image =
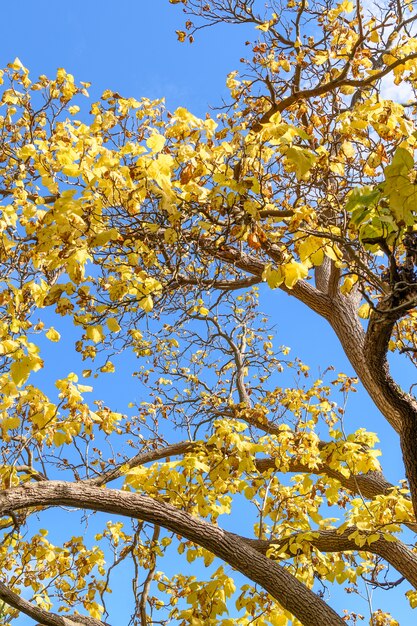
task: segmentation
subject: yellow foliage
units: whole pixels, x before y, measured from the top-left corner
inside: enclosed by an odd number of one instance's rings
[[[245,71],[228,73],[228,105],[200,119],[183,106],[169,113],[161,100],[125,98],[108,88],[87,116],[82,100],[88,87],[59,67],[54,78],[33,79],[17,57],[0,75],[2,141],[0,205],[0,425],[3,443],[0,480],[5,491],[55,480],[104,487],[108,481],[121,499],[132,492],[150,498],[159,509],[205,521],[221,535],[225,517],[237,513],[238,529],[248,538],[269,541],[254,558],[274,560],[308,590],[319,580],[360,588],[361,581],[383,576],[378,548],[388,543],[400,545],[402,528],[415,526],[413,503],[404,482],[370,496],[359,484],[369,478],[374,490],[381,467],[375,433],[349,428],[347,396],[356,390],[356,378],[321,369],[320,379],[312,379],[311,369],[283,347],[277,353],[262,316],[258,317],[258,289],[275,303],[283,289],[330,321],[339,334],[360,323],[342,344],[381,411],[397,392],[399,400],[386,414],[390,421],[411,398],[389,382],[389,393],[374,390],[384,375],[385,360],[375,374],[372,358],[361,370],[368,338],[352,357],[351,346],[362,329],[372,338],[388,319],[394,328],[384,344],[415,359],[415,244],[417,195],[415,110],[382,94],[380,81],[390,76],[396,86],[417,87],[416,40],[389,16],[368,18],[349,0],[319,7],[289,0],[278,17],[267,8],[260,18],[250,3],[238,3],[224,20],[223,3],[199,3],[169,0],[184,7],[188,21],[176,37],[192,42],[196,25],[188,18],[250,22],[256,32]],[[40,608],[52,613],[58,597],[65,613],[82,608],[99,621],[103,618],[102,598],[108,583],[104,554],[116,565],[133,556],[137,570],[147,571],[163,597],[147,596],[155,618],[196,625],[299,624],[265,589],[245,584],[237,591],[231,568],[215,565],[216,553],[177,533],[162,515],[161,528],[136,520],[133,529],[108,519],[90,548],[76,535],[60,546],[53,545],[44,530],[27,531],[33,513],[43,517],[48,498],[12,514],[5,508],[0,566],[18,594],[25,588]],[[189,564],[199,560],[209,570],[205,581],[184,573],[166,577],[156,564],[172,546]],[[100,383],[93,390],[65,367],[74,357],[83,377],[113,382],[103,394],[117,411],[99,399]],[[339,552],[318,547],[332,533],[350,544]],[[377,609],[372,624],[398,624],[389,614]],[[126,382],[131,373],[140,383],[133,393]],[[295,331],[305,323],[286,314]],[[416,592],[405,593],[413,609],[417,604]],[[238,616],[228,617],[228,606],[235,601]],[[282,24],[296,25],[289,33]]]

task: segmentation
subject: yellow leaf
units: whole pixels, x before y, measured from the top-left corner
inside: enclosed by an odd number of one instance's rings
[[[380,39],[378,31],[374,29],[371,33],[368,39],[374,43],[379,43]]]
[[[119,236],[117,229],[113,228],[108,230],[103,231],[97,234],[91,242],[91,246],[103,246],[111,240],[117,240]]]
[[[190,563],[194,561],[196,559],[197,555],[197,552],[198,551],[189,549],[186,554],[187,561]]]
[[[83,385],[79,384],[78,386],[77,384],[78,391],[80,391],[82,393],[88,392],[92,392],[93,391],[93,387],[89,385]]]
[[[330,170],[334,173],[339,175],[342,176],[344,175],[345,167],[343,163],[336,161],[334,161],[330,163]]]
[[[1,342],[0,343],[0,355],[3,355],[11,353],[14,351],[19,348],[20,343],[14,340],[9,340],[7,339]]]
[[[363,318],[364,319],[368,319],[370,314],[370,306],[368,303],[364,303],[359,307],[358,312],[359,317]]]
[[[177,234],[176,230],[172,228],[167,228],[164,233],[164,240],[168,243],[172,243],[176,242],[178,237]]]
[[[350,275],[345,278],[340,290],[342,294],[346,295],[349,294],[358,280],[358,276],[354,275]]]
[[[115,371],[115,367],[113,363],[109,361],[105,364],[105,365],[100,368],[100,371],[104,373],[114,373]]]
[[[73,164],[69,164],[62,167],[62,172],[66,175],[72,177],[77,177],[80,175],[81,171],[79,165],[75,163],[71,163]]]
[[[44,598],[43,598],[39,595],[35,595],[34,598],[38,606],[47,611],[50,611],[52,605],[50,601]]]
[[[67,441],[67,437],[66,433],[60,431],[56,431],[54,434],[53,439],[55,445],[59,447],[60,446]]]
[[[147,139],[146,143],[147,147],[155,153],[157,153],[161,151],[165,144],[165,138],[161,135],[158,133],[154,133]]]
[[[19,157],[24,160],[30,157],[32,157],[36,155],[36,149],[34,145],[29,143],[25,145],[19,150]]]
[[[300,263],[293,261],[288,264],[284,266],[285,278],[285,284],[290,290],[298,281],[307,277],[308,273],[308,265],[304,263]]]
[[[10,68],[16,70],[21,70],[25,71],[25,68],[18,57],[16,57],[14,61],[11,63],[9,65]]]
[[[24,384],[30,375],[31,371],[37,371],[42,368],[43,364],[42,360],[38,357],[30,355],[32,356],[26,356],[22,358],[18,361],[14,361],[11,366],[10,370],[13,382],[18,386],[20,386]]]
[[[323,241],[319,237],[309,236],[300,243],[298,247],[298,251],[300,258],[301,262],[309,261],[315,266],[321,265],[324,259]]]
[[[153,301],[150,295],[139,300],[138,305],[146,312],[150,312],[153,308]]]
[[[250,486],[248,486],[244,489],[244,493],[245,497],[249,500],[252,500],[256,492],[254,488]]]
[[[96,325],[98,326],[91,326],[87,328],[86,332],[87,338],[91,340],[95,343],[99,343],[103,338],[104,337],[103,330],[101,325]]]
[[[289,72],[291,69],[291,65],[287,59],[283,59],[278,62],[280,67],[286,72]]]
[[[262,278],[265,280],[271,289],[274,289],[281,285],[284,281],[284,271],[280,268],[274,269],[267,267],[264,271]]]
[[[343,0],[343,1],[340,5],[341,10],[346,13],[349,13],[353,11],[353,4],[352,0]]]
[[[16,417],[9,417],[11,418],[6,418],[2,420],[0,425],[3,432],[5,431],[14,429],[19,427],[21,422],[20,418]]]
[[[53,342],[57,342],[60,340],[61,336],[59,332],[57,331],[52,327],[50,327],[50,329],[46,332],[46,336],[49,340]]]
[[[346,141],[342,143],[341,150],[346,157],[348,158],[352,158],[355,156],[356,152],[354,146],[351,142],[347,141]]]
[[[314,64],[319,66],[323,64],[328,60],[329,56],[329,52],[326,50],[322,51],[319,51],[314,55],[313,60]]]
[[[328,11],[327,15],[330,22],[335,20],[342,12],[349,13],[353,10],[353,2],[350,0],[343,0],[340,4],[336,5],[336,7],[330,11]]]
[[[416,608],[417,606],[417,591],[411,590],[407,592],[406,592],[405,596],[406,595],[410,603],[411,608]]]
[[[317,156],[309,150],[298,147],[293,146],[293,147],[288,148],[285,154],[286,158],[294,167],[296,175],[299,180],[303,180],[306,176],[306,175],[317,160]]]
[[[45,556],[45,560],[51,563],[56,560],[56,556],[55,552],[51,549],[50,549],[46,551]]]
[[[100,620],[101,619],[103,610],[104,610],[102,606],[94,602],[92,602],[88,604],[87,609],[90,615],[94,618],[98,620]]]
[[[115,332],[116,333],[120,331],[122,329],[121,328],[118,322],[115,318],[108,318],[106,322],[107,326],[111,332]]]
[[[256,25],[256,29],[260,30],[264,32],[266,32],[268,31],[270,27],[270,23],[268,22],[266,22],[264,23],[257,26]]]

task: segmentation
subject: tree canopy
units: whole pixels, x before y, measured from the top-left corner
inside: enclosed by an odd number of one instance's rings
[[[87,85],[60,68],[54,78],[33,78],[17,58],[1,73],[0,142],[0,373],[1,481],[0,608],[2,625],[13,624],[20,613],[45,626],[117,624],[105,604],[115,576],[130,562],[133,569],[131,624],[327,626],[368,622],[373,626],[397,625],[393,606],[374,607],[366,618],[357,613],[354,600],[364,584],[388,589],[401,585],[405,602],[417,607],[417,559],[414,537],[417,527],[417,400],[391,376],[387,355],[397,353],[417,365],[417,171],[414,154],[417,146],[417,18],[415,2],[399,0],[372,6],[356,1],[271,1],[267,7],[253,0],[169,0],[184,12],[184,30],[177,31],[179,42],[193,42],[201,28],[221,24],[253,26],[242,68],[228,75],[229,99],[201,120],[183,107],[167,112],[162,100],[137,99],[106,90],[99,101],[86,106]],[[329,370],[316,378],[302,361],[277,345],[274,331],[258,306],[259,290],[267,288],[277,303],[290,296],[330,324],[356,375]],[[395,485],[385,478],[375,435],[364,426],[351,433],[345,415],[346,400],[361,383],[400,445],[405,478]],[[126,384],[119,363],[134,354],[140,401],[132,398],[126,414],[98,399],[88,400],[96,381],[105,378],[126,400]],[[85,366],[57,380],[48,341],[59,345],[62,360],[73,350]],[[55,545],[42,524],[51,510],[69,534],[64,542]],[[79,521],[100,529],[92,540],[65,524],[69,511],[81,510]],[[339,584],[346,592],[344,611],[336,610],[326,592]],[[164,562],[179,554],[175,575],[164,573]],[[237,513],[242,523],[227,531],[227,516]],[[386,96],[388,80],[394,83],[396,98]],[[183,573],[196,560],[198,575]]]

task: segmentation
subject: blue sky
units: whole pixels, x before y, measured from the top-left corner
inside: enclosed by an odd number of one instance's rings
[[[2,8],[3,29],[0,55],[2,67],[16,56],[35,74],[53,74],[57,67],[64,67],[78,79],[93,82],[90,91],[92,99],[100,95],[106,87],[133,97],[147,96],[151,98],[166,97],[168,109],[186,103],[198,114],[204,114],[208,104],[220,104],[220,94],[225,94],[225,74],[236,67],[245,50],[242,27],[232,28],[223,27],[200,31],[197,44],[178,44],[175,31],[183,27],[184,19],[180,8],[170,5],[167,0],[127,0],[92,2],[77,0],[67,3],[53,3],[47,0],[22,0],[18,6],[6,3]]]
[[[79,80],[91,82],[91,102],[100,96],[103,90],[109,88],[126,96],[156,98],[165,97],[168,109],[185,106],[197,115],[203,116],[208,107],[221,105],[222,97],[226,97],[225,79],[228,72],[239,68],[239,59],[248,51],[243,42],[253,34],[242,27],[218,27],[200,31],[193,45],[178,43],[174,30],[182,28],[184,19],[180,7],[169,5],[168,0],[136,0],[51,2],[47,0],[21,0],[16,4],[2,3],[2,35],[0,47],[0,67],[4,66],[18,56],[34,77],[40,74],[54,75],[58,67],[64,67]],[[289,297],[264,288],[261,297],[262,308],[271,316],[272,323],[277,325],[277,343],[292,346],[292,352],[308,364],[317,375],[329,365],[334,365],[337,371],[353,372],[331,330],[325,323]],[[375,408],[363,392],[352,397],[348,408],[347,429],[352,430],[364,426],[379,433],[385,457],[384,467],[388,478],[396,482],[403,474],[399,456],[393,454],[393,440],[397,438],[390,428],[384,425]],[[412,622],[412,615],[400,595],[379,595],[373,606],[390,609],[403,626]],[[402,361],[395,360],[395,372],[407,389],[413,382],[413,374]],[[347,606],[364,613],[367,606],[351,596],[344,602],[337,597],[335,608]]]

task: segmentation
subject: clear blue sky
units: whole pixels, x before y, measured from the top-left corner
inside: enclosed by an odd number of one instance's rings
[[[202,117],[209,106],[218,106],[226,95],[225,78],[228,72],[239,67],[239,60],[247,50],[243,42],[253,35],[241,27],[218,27],[201,31],[193,45],[178,43],[174,30],[181,28],[184,20],[180,6],[169,5],[168,0],[117,0],[54,2],[47,0],[21,0],[16,3],[2,3],[2,35],[0,47],[0,67],[4,66],[18,56],[34,77],[40,74],[53,75],[58,67],[64,67],[79,80],[92,82],[90,93],[92,102],[108,87],[126,96],[156,98],[165,97],[168,109],[185,106]],[[353,373],[332,333],[325,323],[310,314],[305,317],[306,309],[287,296],[265,289],[262,294],[262,306],[277,326],[277,343],[291,346],[294,352],[317,371],[331,364],[339,371]],[[380,433],[385,457],[384,467],[389,478],[395,481],[403,475],[399,457],[392,456],[393,440],[398,438],[388,427],[381,426],[377,411],[362,392],[352,398],[348,413],[350,431],[362,426]],[[378,595],[373,607],[390,609],[403,626],[413,623],[412,613],[406,607],[405,601],[394,594]],[[347,596],[347,603],[338,600],[333,604],[337,609],[350,604],[350,608],[364,613],[367,607],[358,599],[355,608],[355,596]],[[400,361],[394,368],[407,388],[413,382],[411,373]],[[28,624],[29,620],[23,619],[21,624]]]
[[[16,56],[35,74],[53,74],[57,67],[63,67],[81,80],[92,82],[91,94],[93,99],[109,88],[129,96],[166,97],[168,108],[186,104],[198,114],[204,114],[208,104],[220,104],[220,95],[225,94],[225,74],[238,66],[238,62],[245,50],[242,28],[221,27],[215,30],[202,30],[198,36],[198,44],[178,44],[175,30],[183,28],[184,20],[180,7],[169,5],[168,0],[150,0],[86,1],[76,0],[66,3],[56,3],[45,0],[23,0],[16,4],[3,3],[2,20],[1,65],[3,66]]]

